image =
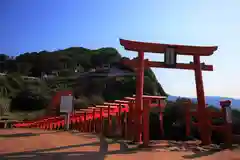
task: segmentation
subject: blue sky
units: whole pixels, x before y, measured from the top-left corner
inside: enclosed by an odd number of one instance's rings
[[[93,49],[103,47],[116,47],[123,56],[134,57],[137,53],[126,51],[119,45],[119,38],[133,40],[174,44],[199,45],[215,45],[220,46],[212,57],[201,58],[205,63],[214,65],[214,72],[206,72],[203,74],[204,78],[205,92],[208,97],[212,95],[230,97],[240,97],[240,75],[237,71],[236,67],[240,68],[240,47],[240,17],[240,0],[234,0],[229,1],[219,0],[202,0],[200,1],[188,0],[123,0],[119,1],[111,0],[23,0],[0,0],[0,53],[15,55],[26,52],[62,49],[73,46],[79,46]],[[157,69],[153,69],[158,79],[168,94],[195,97],[196,95],[194,75],[192,71]],[[162,55],[146,54],[146,58],[153,60],[163,60]],[[184,57],[179,57],[179,62],[189,62],[192,58]]]

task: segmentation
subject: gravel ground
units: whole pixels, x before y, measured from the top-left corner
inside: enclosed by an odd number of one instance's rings
[[[0,132],[0,160],[5,159],[15,159],[19,160],[23,159],[42,160],[42,159],[46,160],[50,159],[63,160],[67,159],[70,160],[107,160],[144,160],[148,159],[155,160],[180,160],[184,159],[215,160],[240,160],[240,149],[228,150],[220,150],[211,151],[207,148],[202,147],[195,150],[192,146],[193,141],[189,144],[184,142],[177,142],[161,141],[155,142],[153,149],[149,150],[140,150],[133,147],[126,148],[127,146],[120,142],[116,142],[108,139],[100,138],[94,135],[85,133],[73,133],[57,131],[46,131],[35,129],[2,129]],[[200,147],[198,145],[194,148]],[[190,149],[187,148],[191,145]],[[213,148],[218,146],[212,146]]]

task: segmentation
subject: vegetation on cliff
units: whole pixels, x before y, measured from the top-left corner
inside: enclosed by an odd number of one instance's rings
[[[14,58],[12,58],[4,54],[0,54],[0,70],[1,74],[0,79],[0,96],[13,99],[11,105],[11,110],[34,110],[43,109],[48,103],[44,102],[42,107],[32,104],[28,108],[24,103],[25,101],[20,101],[19,98],[25,99],[31,97],[28,103],[36,101],[38,102],[40,96],[45,101],[49,101],[52,95],[59,90],[73,90],[76,98],[76,108],[86,107],[88,105],[94,103],[101,103],[108,100],[120,99],[126,96],[130,96],[135,94],[135,76],[115,76],[111,77],[107,76],[110,68],[116,68],[114,71],[130,72],[134,73],[133,69],[122,64],[121,60],[126,57],[121,56],[115,48],[103,48],[94,50],[78,47],[73,47],[62,50],[59,50],[51,52],[45,51],[22,54]],[[145,71],[145,78],[144,93],[151,95],[166,95],[166,94],[150,68]],[[95,76],[83,76],[87,73],[96,73]],[[103,76],[97,76],[99,75],[105,75]]]

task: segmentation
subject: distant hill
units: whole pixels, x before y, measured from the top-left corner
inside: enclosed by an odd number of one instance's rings
[[[107,47],[94,50],[80,47],[72,47],[61,50],[24,53],[14,57],[10,57],[6,54],[0,54],[0,98],[11,99],[15,98],[23,92],[28,91],[27,94],[35,94],[37,100],[39,94],[49,101],[54,94],[58,91],[65,90],[72,90],[76,99],[75,108],[79,108],[88,106],[92,104],[99,104],[110,100],[121,99],[126,96],[130,96],[136,93],[136,78],[134,72],[134,68],[127,66],[122,63],[122,60],[129,58],[122,57],[120,53],[114,48]],[[144,79],[144,94],[153,95],[160,95],[165,96],[167,95],[161,85],[157,80],[154,73],[151,69],[146,69]],[[33,97],[27,95],[25,97]]]
[[[219,101],[224,100],[231,100],[232,102],[232,107],[235,108],[239,108],[240,110],[240,99],[229,98],[225,97],[215,96],[208,96],[204,97],[206,98],[206,103],[210,105],[217,106],[215,107],[220,107],[219,102]],[[170,96],[169,95],[168,100],[173,101],[174,101],[178,98],[180,97],[176,96]],[[197,102],[197,98],[183,97],[185,98],[189,98],[193,100],[195,102]]]

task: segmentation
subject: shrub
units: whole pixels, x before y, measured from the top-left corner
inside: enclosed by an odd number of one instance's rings
[[[12,100],[10,104],[10,110],[13,111],[34,111],[44,109],[48,103],[48,99],[42,95],[37,93],[34,93],[29,90],[23,90],[25,91],[20,91]]]
[[[79,99],[74,100],[74,109],[76,109],[87,108],[89,104],[89,101],[87,97],[82,96],[78,98]]]
[[[93,104],[103,104],[104,103],[104,99],[100,96],[96,95],[92,95],[90,98],[90,103]]]

